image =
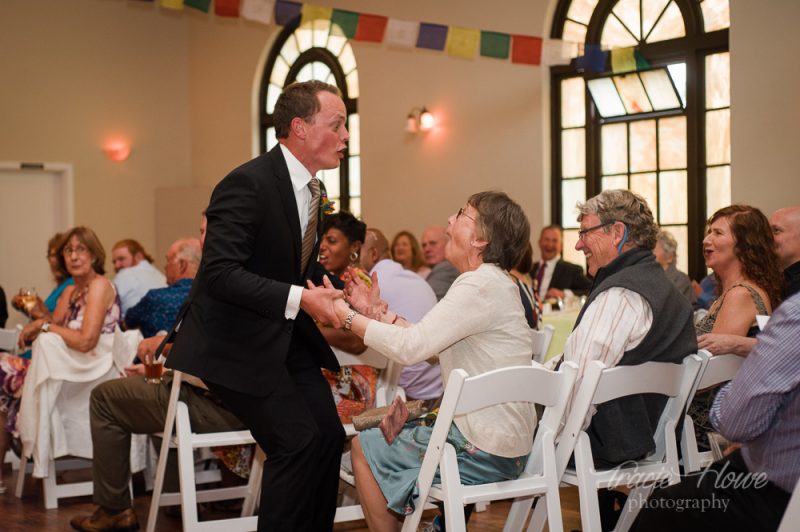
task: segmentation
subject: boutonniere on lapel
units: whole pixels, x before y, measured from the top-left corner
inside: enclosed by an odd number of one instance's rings
[[[320,210],[322,215],[325,216],[330,215],[334,213],[335,201],[329,200],[327,193],[323,185],[320,192]]]

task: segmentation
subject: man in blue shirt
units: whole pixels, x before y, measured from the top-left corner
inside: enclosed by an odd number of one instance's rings
[[[176,240],[167,250],[165,270],[168,287],[149,290],[143,298],[126,312],[124,320],[127,328],[139,328],[145,338],[152,337],[160,331],[168,331],[174,321],[189,292],[201,260],[201,245],[199,240],[194,238]]]

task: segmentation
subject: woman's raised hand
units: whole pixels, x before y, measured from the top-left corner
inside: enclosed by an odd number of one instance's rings
[[[381,300],[377,273],[373,272],[369,285],[360,272],[353,268],[349,267],[344,291],[346,299],[349,305],[360,313],[373,319],[380,319],[380,316],[387,310],[388,305]]]

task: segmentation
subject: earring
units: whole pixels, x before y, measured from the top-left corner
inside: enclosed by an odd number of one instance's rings
[[[356,251],[352,251],[349,257],[351,264],[355,264],[358,260],[359,256],[357,252]]]

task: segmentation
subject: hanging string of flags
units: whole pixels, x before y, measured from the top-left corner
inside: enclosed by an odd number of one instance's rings
[[[641,70],[650,66],[636,47],[603,50],[600,45],[578,43],[527,35],[513,34],[425,22],[408,21],[380,15],[362,13],[286,0],[213,0],[213,11],[216,16],[241,18],[266,25],[277,24],[285,27],[299,19],[300,25],[313,20],[329,20],[337,31],[349,39],[365,42],[384,43],[392,47],[425,49],[445,52],[451,56],[466,59],[474,59],[478,56],[506,60],[510,59],[511,63],[527,65],[568,65],[574,60],[579,71],[606,72],[610,56],[613,73]],[[178,10],[188,7],[207,13],[211,10],[212,0],[157,0],[162,8]],[[135,0],[149,2],[156,0]]]

